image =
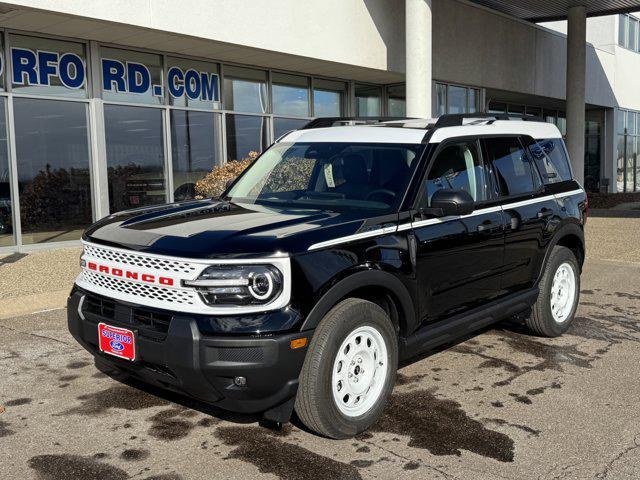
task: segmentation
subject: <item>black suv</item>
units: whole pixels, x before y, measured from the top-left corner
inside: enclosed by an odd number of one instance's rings
[[[556,127],[545,122],[478,114],[442,116],[437,120],[318,119],[276,141],[217,199],[184,202],[116,213],[92,225],[83,236],[82,270],[67,302],[70,333],[93,355],[99,368],[121,371],[145,381],[238,412],[261,412],[268,421],[287,422],[293,410],[310,429],[331,438],[346,438],[366,429],[380,416],[394,385],[398,363],[497,321],[518,315],[536,335],[557,336],[569,329],[578,304],[581,267],[585,258],[584,233],[588,202],[581,186],[573,179],[563,140]]]

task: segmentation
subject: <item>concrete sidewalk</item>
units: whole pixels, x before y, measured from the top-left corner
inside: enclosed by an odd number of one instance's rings
[[[75,278],[79,272],[79,257],[81,253],[81,247],[73,248],[57,249],[26,254],[15,254],[0,256],[0,319],[65,307],[66,300]]]
[[[38,252],[26,255],[16,254],[0,257],[0,319],[64,307],[67,296],[79,271],[79,256],[82,249],[78,247]],[[586,227],[587,258],[607,260],[629,264],[640,264],[640,218],[590,217]]]

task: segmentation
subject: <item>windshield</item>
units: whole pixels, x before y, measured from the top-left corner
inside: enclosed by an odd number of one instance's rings
[[[423,146],[419,145],[389,144],[374,143],[370,144],[336,143],[320,142],[316,143],[279,143],[274,145],[258,158],[227,194],[226,199],[236,203],[260,204],[296,208],[335,210],[374,210],[382,214],[397,209]]]

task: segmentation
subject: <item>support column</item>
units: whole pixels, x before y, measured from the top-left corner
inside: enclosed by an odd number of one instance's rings
[[[408,117],[430,118],[432,113],[432,17],[431,0],[405,0],[405,7],[406,21],[405,28],[406,42],[405,46],[406,56],[406,113]]]
[[[586,77],[586,9],[584,5],[571,7],[568,14],[567,61],[566,84],[567,145],[573,171],[575,178],[583,184],[584,176],[585,138],[585,99]]]

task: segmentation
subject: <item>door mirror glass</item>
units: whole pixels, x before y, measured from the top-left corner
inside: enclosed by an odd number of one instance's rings
[[[471,214],[474,210],[474,201],[472,197],[467,191],[460,189],[442,189],[435,192],[431,199],[431,211],[438,214],[438,216],[458,216]]]

